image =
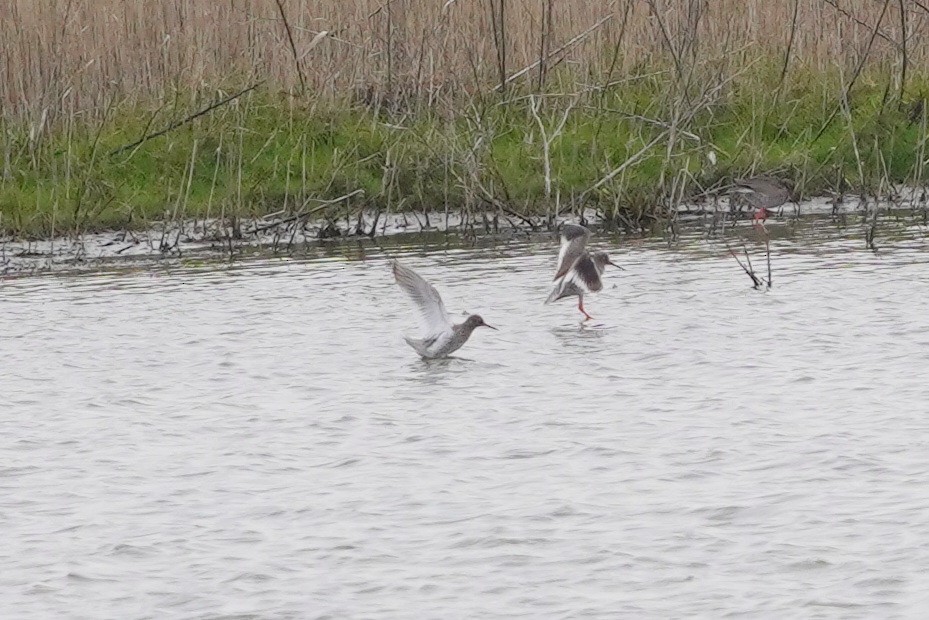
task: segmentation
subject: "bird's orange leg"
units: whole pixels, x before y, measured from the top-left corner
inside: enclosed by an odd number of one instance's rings
[[[766,232],[765,222],[768,216],[768,212],[766,208],[762,207],[761,209],[757,210],[753,216],[752,226],[756,229],[760,228]]]
[[[594,319],[593,318],[593,317],[589,315],[586,311],[583,306],[583,298],[579,295],[578,309],[583,313],[585,317],[585,321]]]

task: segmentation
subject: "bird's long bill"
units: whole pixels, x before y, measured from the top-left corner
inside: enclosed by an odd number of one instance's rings
[[[482,326],[487,327],[496,331],[500,331],[495,327],[485,323],[483,323]]]
[[[619,265],[611,261],[608,261],[608,264],[617,268],[621,270],[625,271],[625,269]]]

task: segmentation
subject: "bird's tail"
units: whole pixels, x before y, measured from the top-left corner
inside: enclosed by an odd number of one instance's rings
[[[404,336],[404,339],[407,343],[410,346],[418,353],[422,356],[428,356],[426,351],[427,347],[424,339],[417,339],[409,337]]]
[[[545,300],[544,305],[547,305],[551,303],[560,299],[563,289],[562,282],[557,282],[547,299]]]

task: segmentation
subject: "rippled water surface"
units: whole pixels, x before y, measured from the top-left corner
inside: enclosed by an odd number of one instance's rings
[[[417,331],[413,312],[387,273],[385,253],[336,251],[311,260],[262,260],[235,265],[17,279],[0,283],[0,532],[0,617],[12,618],[604,617],[749,614],[771,617],[920,617],[929,598],[929,245],[915,238],[873,254],[856,241],[804,247],[785,240],[773,246],[774,290],[754,292],[738,266],[717,247],[670,251],[657,244],[622,244],[600,237],[627,270],[608,272],[606,289],[586,304],[599,325],[582,329],[570,300],[544,307],[554,261],[554,240],[506,241],[492,247],[390,250],[437,284],[451,312],[478,311],[501,331],[479,330],[455,360],[420,361],[400,336]]]

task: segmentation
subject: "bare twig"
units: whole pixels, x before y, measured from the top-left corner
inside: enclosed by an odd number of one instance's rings
[[[680,81],[684,81],[684,72],[682,63],[678,51],[673,44],[661,14],[665,11],[660,11],[656,5],[654,0],[646,0],[654,18],[658,25],[663,39],[677,70],[677,76]]]
[[[619,166],[612,170],[598,181],[581,193],[575,201],[575,205],[582,205],[589,194],[598,189],[621,173],[632,164],[637,163],[640,159],[646,155],[648,151],[656,145],[670,133],[670,130],[664,130]]]
[[[561,119],[550,134],[547,130],[538,112],[540,100],[532,95],[530,101],[530,110],[540,130],[543,152],[544,182],[545,180],[545,197],[548,201],[551,197],[552,187],[552,178],[550,148],[553,142],[559,137],[563,130],[570,114],[577,102],[577,98],[573,99],[564,111]]]
[[[506,31],[504,19],[505,19],[505,4],[506,0],[488,0],[493,38],[497,55],[497,67],[499,75],[499,83],[497,90],[501,92],[505,92],[508,81],[506,75]]]
[[[651,118],[636,114],[633,114],[605,107],[585,106],[585,108],[592,110],[596,110],[615,114],[628,119],[641,121],[653,125],[670,130],[671,124],[657,119]],[[692,132],[678,128],[677,132],[683,136],[701,145],[703,140],[697,135]],[[716,147],[716,150],[723,151],[717,147]]]
[[[264,83],[267,79],[263,79],[232,95],[214,103],[201,110],[154,133],[145,135],[141,138],[133,143],[122,146],[110,152],[110,156],[116,155],[128,150],[133,149],[150,140],[164,135],[220,107],[229,103],[254,90]]]
[[[744,256],[745,256],[748,267],[750,271],[754,274],[754,269],[750,259],[750,255],[748,253],[747,248],[743,241],[742,247]]]
[[[332,205],[337,204],[359,194],[364,194],[364,190],[360,188],[341,196],[330,200],[308,199],[307,202],[313,201],[319,203],[319,205],[307,211],[302,211],[294,215],[266,225],[254,228],[249,234],[256,234],[297,221],[308,218]]]
[[[839,6],[836,0],[823,0],[823,2],[829,5],[842,15],[852,20],[860,26],[870,28],[870,25],[863,21]],[[875,35],[888,43],[897,47],[900,45],[893,39],[878,30]]]
[[[796,36],[799,7],[799,0],[794,0],[789,40],[785,54],[782,69],[777,88],[775,92],[775,102],[779,98],[787,75],[789,64],[795,41]]]
[[[747,267],[739,258],[735,251],[726,242],[726,247],[730,254],[737,262],[743,270],[751,279],[753,283],[753,288],[757,289],[763,284],[762,280],[756,276],[754,272],[750,267],[750,261]],[[747,259],[748,255],[746,250],[745,254]],[[743,248],[744,250],[744,243]]]
[[[301,95],[306,92],[306,83],[297,51],[290,24],[287,18],[283,5],[283,0],[276,0],[276,4],[278,8],[279,13],[284,24],[288,40],[301,88]]]
[[[539,68],[537,88],[540,93],[543,89],[547,72],[547,60],[549,52],[550,42],[553,0],[541,0],[542,4],[542,21],[540,37],[540,45],[538,65]]]
[[[547,61],[555,57],[578,43],[605,24],[608,21],[614,17],[612,13],[603,17],[586,30],[574,37],[564,44],[546,56],[544,60]],[[537,67],[542,59],[533,62],[522,69],[510,75],[504,81],[503,86],[507,85]],[[495,90],[501,90],[501,85],[496,85]],[[611,3],[611,6],[615,3]]]
[[[772,273],[771,264],[770,241],[769,237],[766,236],[765,241],[766,252],[767,268],[767,288],[771,288],[773,285]]]
[[[626,0],[624,11],[619,33],[613,46],[611,62],[604,78],[600,93],[605,93],[607,87],[611,84],[614,72],[618,63],[626,34],[630,11],[634,0]]]
[[[907,15],[903,0],[898,0],[901,24],[901,67],[899,91],[899,99],[902,103],[904,96],[906,83],[908,62],[907,43]]]
[[[742,68],[742,70],[728,77],[706,91],[701,101],[695,103],[680,120],[661,132],[638,151],[619,166],[611,171],[594,184],[579,194],[574,202],[575,206],[582,205],[591,192],[595,191],[613,179],[631,165],[639,161],[652,148],[671,133],[673,128],[679,125],[685,125],[712,101],[712,97],[722,89],[726,84],[735,79],[742,73],[750,69],[755,63],[753,62]]]
[[[330,31],[323,30],[318,32],[306,47],[303,53],[300,57],[300,61],[304,58],[318,45],[328,36],[330,36]]]
[[[890,0],[885,0],[882,10],[873,28],[871,36],[865,49],[853,74],[851,79],[845,88],[840,101],[835,107],[832,112],[813,139],[811,144],[817,142],[831,124],[835,117],[841,109],[844,101],[846,101],[851,90],[861,73],[872,48],[875,39],[878,35],[880,26],[883,20],[889,6]]]

